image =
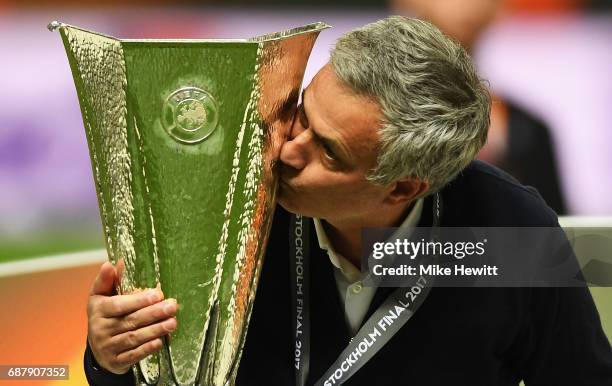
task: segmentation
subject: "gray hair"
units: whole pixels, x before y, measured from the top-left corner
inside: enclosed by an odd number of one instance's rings
[[[409,176],[430,182],[430,189],[425,195],[438,191],[473,160],[486,141],[490,118],[490,97],[487,88],[479,78],[467,52],[457,43],[443,34],[434,25],[421,20],[397,16],[392,16],[350,32],[340,38],[331,53],[331,65],[337,76],[358,94],[374,98],[381,106],[383,117],[377,162],[367,179],[378,184],[387,184]]]

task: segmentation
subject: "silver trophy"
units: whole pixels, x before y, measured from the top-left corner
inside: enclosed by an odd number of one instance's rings
[[[178,329],[167,338],[160,354],[152,355],[134,367],[138,385],[225,385],[234,383],[246,334],[274,208],[277,180],[275,165],[291,126],[308,57],[319,32],[329,26],[319,23],[245,40],[122,40],[53,21],[48,28],[60,31],[74,78],[88,142],[109,260],[115,264],[122,258],[125,267],[118,292],[126,294],[160,285],[166,297],[176,298],[180,306],[177,316]]]

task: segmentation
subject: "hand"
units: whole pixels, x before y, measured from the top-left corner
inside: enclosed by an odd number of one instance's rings
[[[102,265],[93,285],[89,296],[87,309],[88,321],[88,340],[94,356],[99,365],[112,373],[121,374],[128,372],[131,366],[149,355],[158,352],[162,346],[162,337],[175,330],[178,325],[175,316],[178,306],[175,299],[168,299],[163,302],[164,296],[160,288],[152,289],[137,293],[126,295],[117,295],[115,289],[120,281],[123,268],[123,260],[119,260],[116,267],[107,261]]]

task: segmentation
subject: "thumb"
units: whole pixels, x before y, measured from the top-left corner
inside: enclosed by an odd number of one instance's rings
[[[101,266],[97,276],[90,291],[90,295],[104,295],[109,296],[114,295],[115,291],[115,282],[117,275],[116,269],[111,263],[107,261]]]

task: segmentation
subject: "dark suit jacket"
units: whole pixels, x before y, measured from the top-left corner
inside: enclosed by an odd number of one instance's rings
[[[510,102],[506,102],[508,109],[508,147],[506,156],[499,161],[499,167],[513,176],[523,184],[535,187],[551,208],[559,215],[566,214],[567,210],[564,196],[562,192],[557,159],[554,146],[548,126],[518,106]]]
[[[603,333],[599,317],[587,288],[433,288],[421,308],[378,353],[344,385],[350,386],[365,385],[477,385],[488,386],[517,385],[522,378],[528,385],[612,386],[612,352],[609,341]],[[292,323],[289,257],[289,214],[279,207],[275,216],[252,316],[236,384],[242,386],[280,385],[289,386],[294,384]],[[556,215],[533,189],[522,186],[506,174],[482,162],[475,161],[441,191],[443,207],[440,226],[517,226],[558,226]],[[325,251],[319,249],[313,225],[311,231],[311,335],[310,376],[307,384],[313,384],[334,361],[350,340],[330,261]],[[90,382],[97,385],[132,384],[131,373],[121,377],[92,369],[93,359],[88,348],[85,355],[85,370]],[[432,198],[426,198],[419,226],[431,226]],[[379,288],[366,318],[382,303],[392,288]]]

